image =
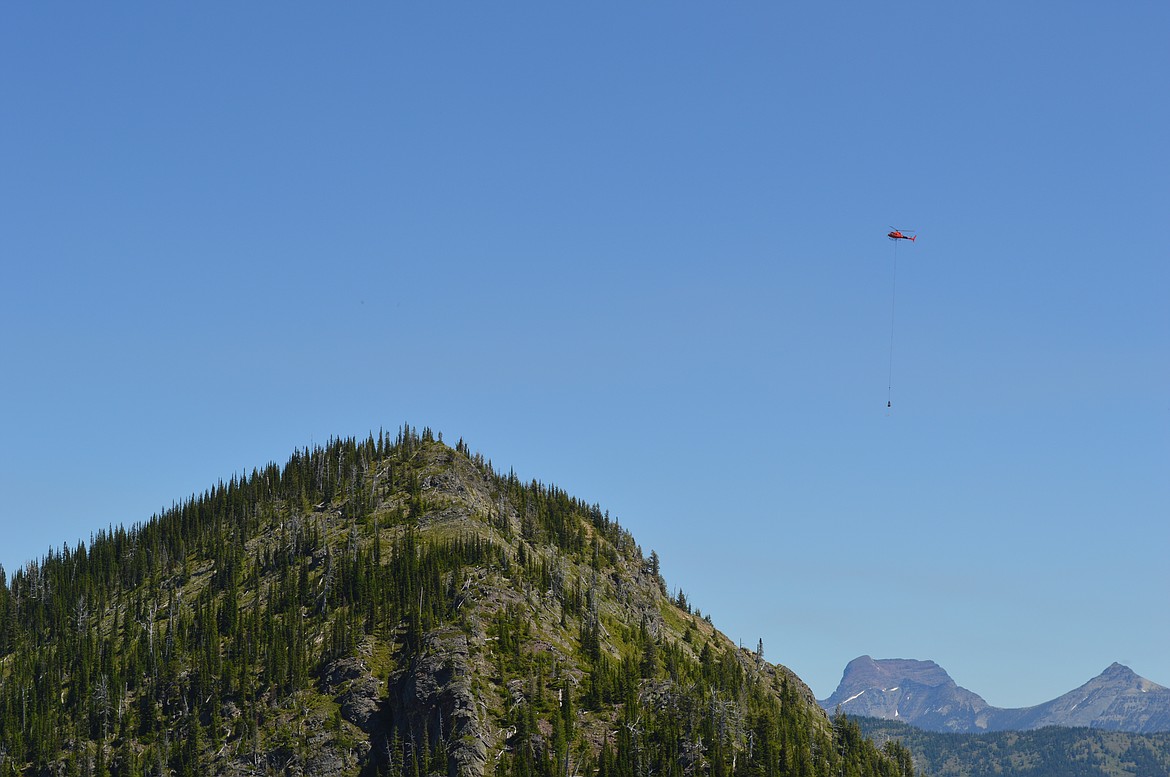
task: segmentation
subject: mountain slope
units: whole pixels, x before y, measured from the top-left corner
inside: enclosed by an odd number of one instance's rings
[[[984,731],[1027,730],[1051,726],[1086,727],[1141,733],[1170,731],[1170,690],[1138,676],[1126,667],[1115,663],[1086,684],[1054,700],[1030,708],[1008,709],[992,707],[978,695],[957,685],[943,669],[933,662],[901,659],[874,660],[867,655],[849,662],[834,694],[819,704],[828,711],[840,707],[846,714],[901,721],[929,731],[978,733]]]
[[[337,440],[221,484],[136,527],[99,532],[89,546],[66,547],[0,581],[0,774],[187,775],[218,774],[556,775],[577,774],[623,777],[645,774],[907,775],[910,755],[896,746],[881,752],[847,720],[830,721],[795,674],[735,645],[667,593],[653,553],[647,558],[629,533],[602,511],[553,487],[500,474],[461,442],[452,450],[430,432],[404,427],[395,437]]]
[[[1098,676],[1076,689],[1053,700],[1034,707],[1017,710],[1004,710],[999,723],[1000,727],[1027,729],[1055,726],[1087,727],[1139,733],[1170,732],[1170,690],[1141,677],[1125,666],[1114,663]]]

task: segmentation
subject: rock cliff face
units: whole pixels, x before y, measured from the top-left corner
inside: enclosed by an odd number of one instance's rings
[[[498,744],[500,732],[494,731],[477,706],[471,681],[477,669],[473,666],[467,636],[451,629],[426,634],[423,649],[391,682],[388,707],[393,720],[402,722],[401,728],[420,738],[427,731],[435,731],[437,735],[453,743],[448,753],[449,773],[461,775],[484,774],[489,747]]]
[[[966,733],[1036,729],[1048,726],[1085,727],[1140,733],[1170,731],[1170,690],[1141,677],[1116,662],[1100,675],[1077,689],[1049,702],[1029,708],[1007,709],[993,707],[978,695],[957,685],[947,673],[933,661],[894,659],[876,660],[864,655],[849,663],[835,692],[819,704],[830,712],[839,707],[850,715],[896,720],[930,731]]]

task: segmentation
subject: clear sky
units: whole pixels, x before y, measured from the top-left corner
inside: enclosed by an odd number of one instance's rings
[[[1035,704],[1072,689],[1116,661],[1170,686],[1170,328],[1170,6],[1163,2],[911,3],[684,2],[505,2],[6,4],[0,12],[0,561],[8,570],[114,523],[140,521],[182,497],[328,437],[425,424],[509,467],[608,508],[662,564],[665,576],[729,635],[796,670],[822,699],[833,691],[847,661],[859,655],[935,659],[958,681],[1001,707]],[[917,243],[899,245],[891,410],[887,409],[893,252],[888,225],[920,230]]]

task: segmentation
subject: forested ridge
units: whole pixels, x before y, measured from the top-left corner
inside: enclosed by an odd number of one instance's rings
[[[1142,734],[1089,728],[1049,727],[1025,731],[1005,731],[975,734],[929,732],[898,722],[866,717],[853,719],[867,735],[879,742],[900,741],[913,751],[914,759],[922,774],[932,777],[1170,777],[1170,733]]]
[[[0,775],[354,774],[648,777],[652,775],[901,776],[912,774],[909,753],[897,742],[879,749],[843,716],[830,721],[793,673],[731,643],[661,579],[656,553],[646,557],[631,535],[603,510],[542,483],[500,473],[461,441],[452,449],[430,431],[403,426],[396,434],[333,440],[221,483],[133,527],[110,527],[0,578]]]

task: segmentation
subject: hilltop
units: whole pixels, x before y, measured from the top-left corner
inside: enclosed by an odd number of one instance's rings
[[[336,440],[223,482],[134,527],[98,531],[89,546],[64,547],[0,580],[0,775],[253,775],[257,774],[450,775],[839,775],[903,777],[911,773],[909,752],[894,742],[879,750],[846,718],[829,719],[794,673],[736,645],[667,588],[657,562],[607,513],[552,486],[500,473],[460,440],[453,449],[430,431],[405,426],[396,435]]]

